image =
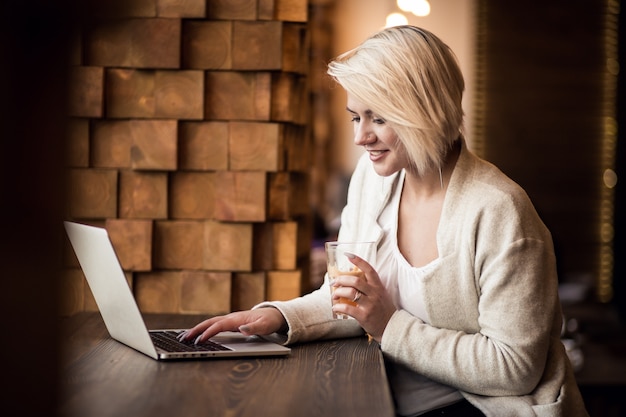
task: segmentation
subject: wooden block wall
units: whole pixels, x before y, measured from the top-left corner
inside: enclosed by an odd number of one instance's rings
[[[308,179],[310,166],[308,58],[308,0],[128,0],[126,7],[107,14],[107,18],[79,33],[72,62],[67,146],[68,184],[67,219],[106,227],[142,312],[218,314],[248,308],[263,300],[292,298],[307,291],[308,259],[311,236]],[[68,242],[65,263],[63,312],[67,314],[96,308]]]

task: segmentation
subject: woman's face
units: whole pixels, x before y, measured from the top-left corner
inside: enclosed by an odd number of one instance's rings
[[[394,130],[389,126],[383,118],[376,114],[364,104],[358,101],[348,93],[347,98],[347,110],[352,118],[354,130],[354,141],[356,145],[363,146],[368,153],[377,174],[383,176],[389,176],[409,166],[406,154],[405,149]]]

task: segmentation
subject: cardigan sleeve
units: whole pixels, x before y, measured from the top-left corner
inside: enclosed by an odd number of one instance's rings
[[[363,335],[364,332],[356,320],[351,319],[343,320],[333,319],[331,305],[330,290],[326,281],[320,288],[306,295],[287,301],[264,302],[253,308],[258,308],[271,306],[278,309],[284,316],[288,326],[287,338],[283,343],[287,345],[321,339],[331,339]]]

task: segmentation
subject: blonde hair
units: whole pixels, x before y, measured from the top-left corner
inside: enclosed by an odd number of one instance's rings
[[[372,111],[385,120],[396,133],[404,146],[410,161],[419,172],[440,168],[448,150],[462,134],[463,124],[462,96],[464,89],[464,80],[454,54],[449,47],[433,34],[423,29],[407,25],[387,28],[373,35],[356,48],[337,57],[328,66],[328,74],[357,100],[368,105]]]

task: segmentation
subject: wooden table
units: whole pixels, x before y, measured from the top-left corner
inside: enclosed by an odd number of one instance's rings
[[[292,346],[291,356],[282,358],[261,358],[158,362],[109,338],[99,313],[82,313],[64,320],[63,327],[68,340],[63,353],[60,407],[60,416],[67,417],[134,416],[166,417],[203,416],[273,416],[342,416],[377,417],[394,416],[393,405],[386,378],[381,352],[375,343],[368,344],[366,337],[318,342]],[[198,322],[201,317],[174,315],[144,315],[148,328],[185,328]]]

